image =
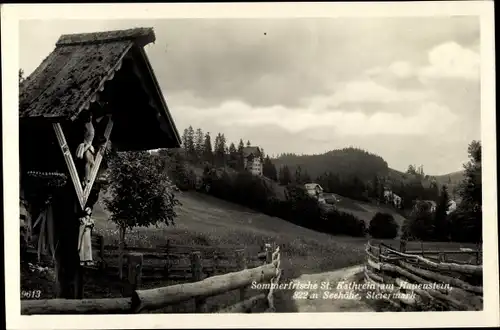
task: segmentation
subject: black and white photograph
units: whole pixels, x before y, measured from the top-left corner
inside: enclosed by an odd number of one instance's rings
[[[6,211],[4,236],[6,240],[6,291],[12,328],[40,328],[45,317],[49,329],[171,326],[176,317],[206,325],[291,326],[310,324],[333,327],[359,325],[366,316],[366,325],[490,325],[499,324],[499,311],[493,22],[493,4],[487,1],[461,1],[443,3],[372,3],[344,13],[341,4],[323,4],[332,14],[310,5],[263,7],[260,18],[257,4],[248,4],[256,16],[245,15],[244,4],[220,4],[219,18],[207,4],[138,4],[76,5],[3,6],[1,23],[16,26],[3,46],[17,48],[8,56],[12,66],[2,78],[9,97],[4,104],[4,166]],[[201,321],[204,314],[214,314],[208,323]],[[65,324],[60,315],[76,317]],[[245,314],[245,321],[233,319],[238,314]]]

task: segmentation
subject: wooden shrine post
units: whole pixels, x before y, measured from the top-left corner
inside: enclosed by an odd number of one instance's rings
[[[110,116],[104,134],[105,141],[96,152],[93,165],[90,174],[89,183],[83,188],[81,184],[83,178],[79,177],[77,169],[72,156],[72,151],[66,141],[65,136],[60,123],[53,123],[53,128],[63,155],[71,177],[72,185],[67,185],[53,200],[54,204],[58,206],[54,208],[54,220],[58,235],[58,243],[61,247],[56,249],[55,257],[56,275],[56,293],[58,298],[75,299],[83,299],[83,273],[80,264],[80,258],[78,248],[80,223],[80,219],[84,210],[88,207],[92,210],[95,200],[91,204],[87,204],[90,195],[102,161],[104,152],[108,144],[113,124]]]
[[[56,44],[56,49],[47,57],[45,62],[20,84],[19,105],[20,131],[21,186],[32,169],[50,172],[55,171],[62,176],[70,175],[70,179],[53,192],[47,193],[53,211],[50,220],[46,222],[49,234],[46,238],[53,243],[57,280],[57,297],[71,299],[81,297],[80,257],[84,260],[91,260],[90,249],[82,248],[86,253],[79,253],[80,231],[86,235],[84,242],[88,244],[88,230],[92,225],[92,220],[85,213],[87,207],[91,209],[98,198],[99,187],[93,187],[112,131],[117,150],[126,151],[148,150],[162,148],[178,148],[181,144],[180,137],[148,58],[143,48],[157,39],[152,28],[135,28],[133,29],[66,35],[61,36]],[[109,116],[107,122],[95,120],[88,114]],[[104,134],[104,139],[96,140],[94,123],[98,124],[100,138]],[[52,133],[57,139],[58,148],[53,149]],[[60,65],[63,61],[66,65],[62,71]],[[81,54],[88,54],[84,61]],[[68,60],[74,57],[82,60]]]

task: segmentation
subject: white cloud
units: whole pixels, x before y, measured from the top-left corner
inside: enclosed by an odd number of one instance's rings
[[[391,73],[400,78],[409,78],[413,76],[414,74],[414,68],[412,64],[408,62],[404,61],[399,61],[391,64],[388,68]]]
[[[480,56],[475,47],[471,49],[463,47],[455,42],[446,42],[435,47],[429,50],[427,54],[428,64],[424,66],[418,67],[407,61],[397,61],[392,63],[386,67],[380,66],[374,67],[365,71],[366,76],[373,78],[388,75],[400,79],[404,79],[413,77],[417,77],[423,82],[430,80],[428,79],[450,78],[470,80],[475,80],[479,79],[480,73]]]
[[[378,112],[372,115],[368,115],[361,111],[348,111],[340,110],[329,112],[318,112],[309,108],[297,109],[292,109],[280,106],[253,108],[244,103],[237,101],[231,101],[212,108],[197,108],[181,105],[172,107],[178,115],[183,117],[186,122],[199,122],[214,121],[221,125],[229,127],[252,127],[257,128],[262,125],[275,125],[291,133],[296,133],[310,129],[328,127],[337,134],[345,136],[358,135],[362,136],[383,134],[384,135],[426,135],[430,133],[446,134],[447,130],[456,122],[457,118],[447,107],[431,102],[425,103],[408,116],[398,113]]]
[[[347,104],[376,103],[381,103],[385,104],[399,102],[411,102],[422,101],[428,99],[429,95],[427,92],[419,90],[403,90],[401,91],[384,86],[370,79],[362,79],[348,82],[340,86],[336,92],[329,96],[314,97],[308,100],[311,102],[311,107],[317,110],[323,110],[329,108],[335,108]]]
[[[479,54],[454,42],[448,42],[437,46],[430,50],[428,54],[429,65],[419,70],[419,75],[422,79],[431,78],[458,78],[472,80],[479,79],[480,69],[480,58]]]

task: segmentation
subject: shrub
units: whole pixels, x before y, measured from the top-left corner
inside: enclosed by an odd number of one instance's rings
[[[434,239],[435,228],[434,223],[434,216],[430,209],[430,205],[428,203],[419,201],[415,204],[414,208],[405,222],[403,226],[403,237],[406,239],[416,239],[426,241],[430,241]]]
[[[207,167],[204,171],[203,178],[203,184],[210,187],[207,193],[216,197],[248,207],[261,212],[269,212],[270,206],[269,200],[274,196],[273,192],[265,183],[262,179],[247,172],[241,172],[232,177],[227,171],[217,171],[216,169]]]
[[[336,210],[332,210],[327,213],[326,222],[323,223],[324,231],[336,235],[345,235],[357,237],[364,237],[366,234],[366,225],[364,221],[349,213],[343,212]]]
[[[158,155],[150,155],[154,159],[159,159],[160,162],[163,163],[164,168],[169,177],[172,181],[181,191],[185,191],[197,188],[196,187],[196,175],[190,167],[183,154],[180,150],[172,149],[161,149]]]
[[[385,213],[378,212],[373,218],[370,222],[368,231],[370,235],[374,238],[389,239],[395,238],[398,234],[399,226],[396,222],[392,215]]]

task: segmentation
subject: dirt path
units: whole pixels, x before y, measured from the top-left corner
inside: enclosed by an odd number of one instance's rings
[[[376,311],[362,300],[354,299],[354,294],[360,290],[336,287],[341,282],[346,285],[359,282],[360,274],[362,274],[363,266],[357,266],[340,269],[336,271],[312,274],[303,274],[294,280],[304,284],[310,283],[319,285],[317,289],[305,290],[297,290],[288,296],[294,306],[289,306],[296,312],[372,312]],[[329,288],[322,287],[321,283],[329,283]],[[330,297],[325,299],[325,295]],[[303,298],[307,295],[307,298]]]

